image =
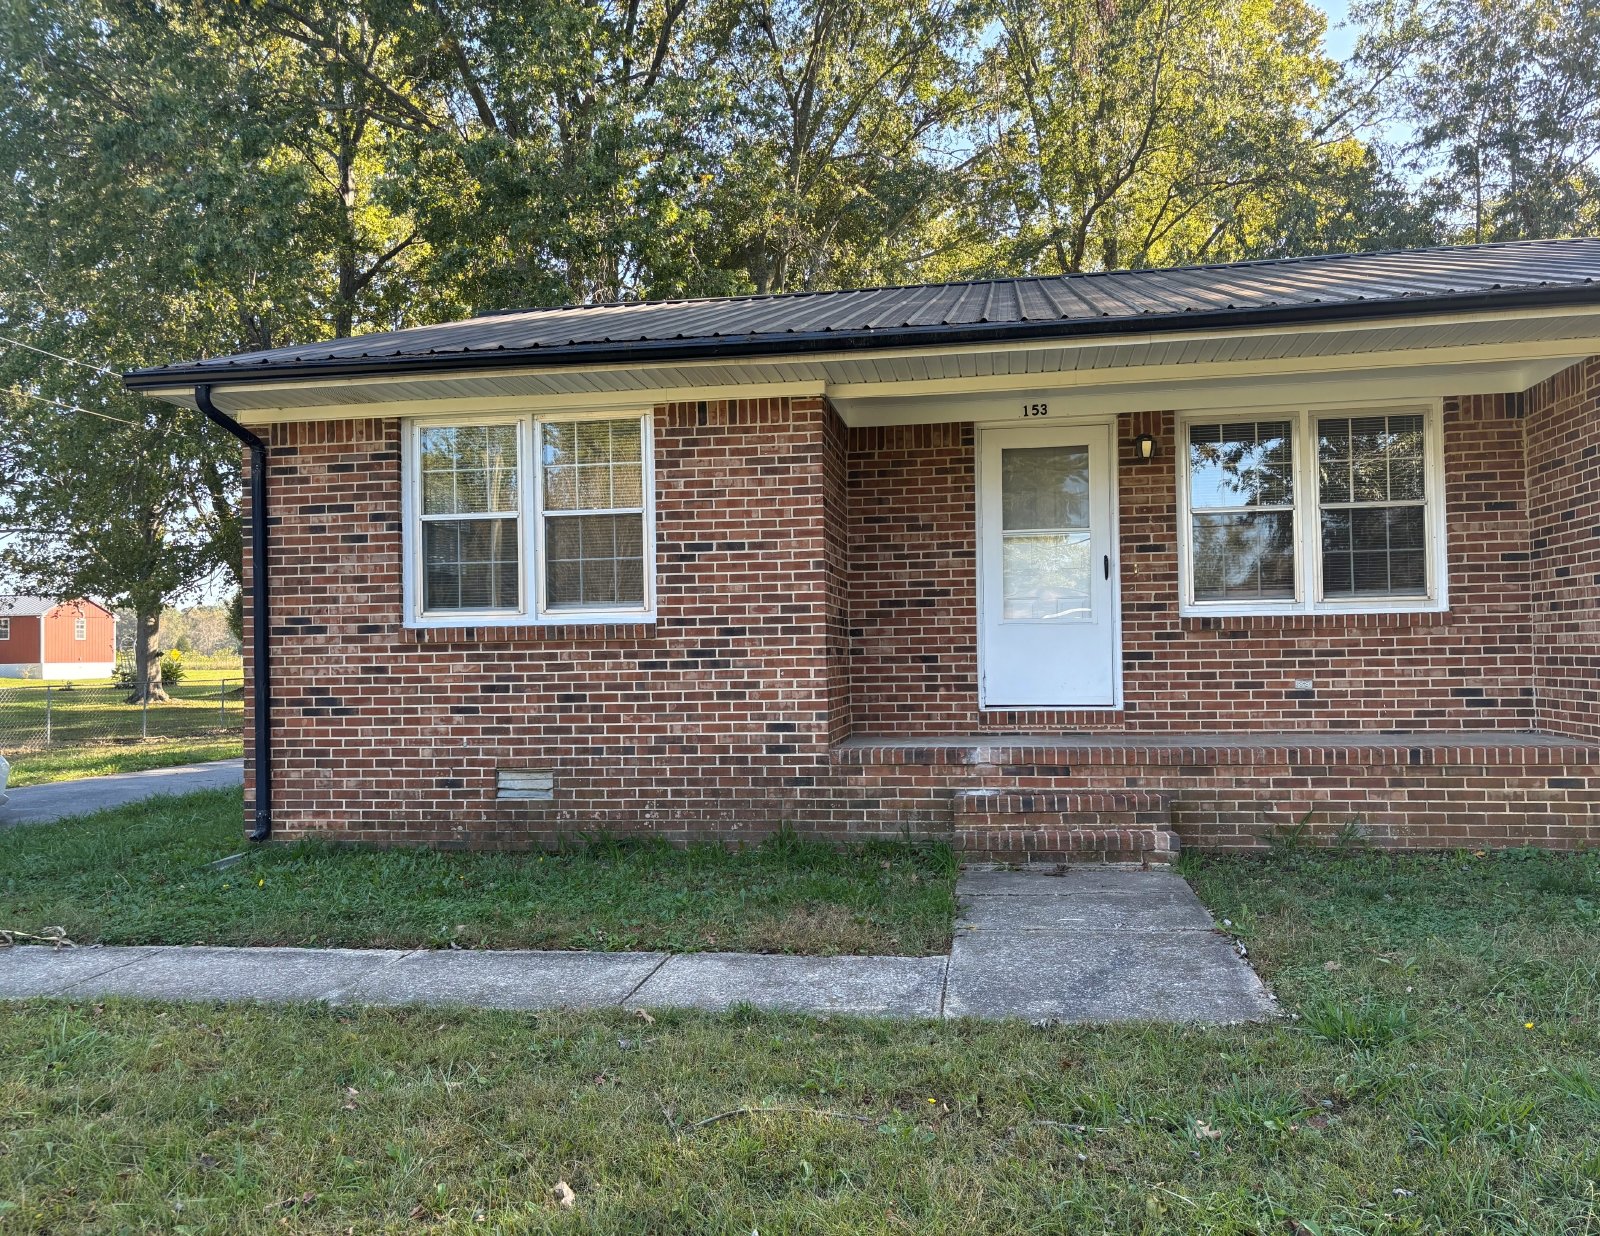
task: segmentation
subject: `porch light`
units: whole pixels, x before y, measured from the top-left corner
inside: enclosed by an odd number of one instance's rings
[[[1134,437],[1132,441],[1140,460],[1147,463],[1154,457],[1156,448],[1156,439],[1147,432]]]

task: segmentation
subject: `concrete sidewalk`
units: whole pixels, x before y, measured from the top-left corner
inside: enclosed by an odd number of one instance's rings
[[[958,886],[963,911],[950,957],[800,957],[783,955],[172,947],[46,949],[21,947],[0,951],[0,998],[125,996],[170,1000],[316,1001],[345,1005],[441,1005],[505,1009],[682,1007],[717,1010],[745,1004],[768,1010],[917,1018],[965,1017],[1084,1022],[1139,1020],[1229,1022],[1267,1018],[1276,1011],[1271,996],[1178,875],[1168,872],[1089,870],[1059,876],[983,871],[963,874]]]
[[[160,795],[178,795],[203,790],[243,785],[243,758],[42,784],[9,790],[9,801],[0,808],[0,829],[23,824],[44,823],[127,804]]]

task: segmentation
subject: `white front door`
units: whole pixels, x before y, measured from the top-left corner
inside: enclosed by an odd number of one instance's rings
[[[1112,432],[1108,425],[990,429],[979,437],[978,486],[981,705],[986,708],[1067,708],[1116,705],[1118,643],[1113,525]]]

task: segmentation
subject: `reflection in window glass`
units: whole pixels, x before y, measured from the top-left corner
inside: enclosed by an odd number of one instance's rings
[[[1006,535],[1003,542],[1003,568],[1004,584],[1003,617],[1007,620],[1083,620],[1091,617],[1090,533]]]
[[[1293,507],[1293,462],[1291,425],[1286,421],[1243,422],[1191,425],[1189,436],[1189,489],[1191,509],[1206,510],[1248,507]]]
[[[1426,594],[1425,457],[1422,416],[1412,414],[1357,417],[1325,417],[1317,419],[1319,509],[1323,594],[1328,597],[1422,596]]]
[[[1089,472],[1088,449],[1080,445],[1033,448],[1005,448],[1002,453],[1002,525],[1005,530],[1084,528],[1089,524]]]
[[[641,606],[645,603],[644,546],[643,446],[640,420],[550,421],[541,426],[541,461],[545,542],[545,599],[548,608],[597,609]]]
[[[1084,445],[1005,449],[1001,453],[1003,619],[1010,621],[1083,621],[1092,617],[1089,449]]]
[[[519,432],[516,424],[434,427],[421,429],[418,440],[421,493],[423,605],[427,611],[514,610],[520,605]]]
[[[1193,599],[1197,601],[1292,599],[1295,595],[1293,451],[1292,427],[1286,420],[1191,424],[1187,454]]]

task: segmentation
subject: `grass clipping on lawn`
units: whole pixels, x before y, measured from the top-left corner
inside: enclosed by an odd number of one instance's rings
[[[413,848],[365,849],[309,842],[249,848],[244,861],[217,871],[206,864],[244,849],[239,791],[223,790],[131,806],[72,821],[0,833],[0,927],[25,931],[60,925],[78,943],[407,947],[644,949],[929,955],[947,951],[954,915],[954,861],[948,846],[875,843],[840,849],[781,834],[758,846],[733,850],[708,845],[679,850],[657,843],[593,839],[558,854],[474,854]]]
[[[1218,916],[1230,920],[1294,1017],[1268,1025],[1059,1027],[656,1011],[651,1020],[618,1012],[524,1014],[33,1002],[0,1017],[0,1229],[22,1231],[797,1233],[1188,1233],[1241,1234],[1594,1233],[1600,1230],[1600,914],[1600,854],[1490,856],[1283,855],[1271,860],[1186,860],[1185,869]]]

